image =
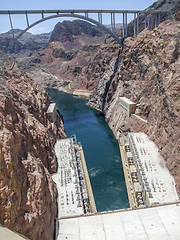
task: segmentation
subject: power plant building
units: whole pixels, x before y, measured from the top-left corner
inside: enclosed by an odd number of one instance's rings
[[[132,116],[130,115],[133,114],[134,114],[136,109],[136,104],[131,101],[125,97],[120,97],[119,102],[122,109],[126,112],[128,117]]]
[[[156,146],[153,142],[149,140],[148,136],[144,133],[127,133],[129,134],[121,138],[119,142],[121,151],[121,153],[123,166],[126,182],[129,201],[131,207],[139,207],[170,203],[179,201],[175,186],[175,182],[165,165],[165,163]]]
[[[52,122],[56,122],[57,114],[57,112],[56,103],[51,103],[48,108],[47,113],[48,119]]]

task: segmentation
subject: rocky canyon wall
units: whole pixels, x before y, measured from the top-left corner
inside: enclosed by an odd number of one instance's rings
[[[176,179],[178,193],[180,194],[180,55],[180,29],[179,14],[176,14],[176,20],[172,21],[168,20],[161,23],[158,27],[153,30],[145,29],[139,36],[135,36],[128,38],[124,41],[124,46],[123,50],[119,49],[119,55],[110,71],[106,71],[103,76],[89,101],[89,105],[96,108],[104,113],[108,123],[117,138],[121,133],[130,131],[134,132],[143,131],[155,142],[166,162],[167,166]],[[134,116],[128,117],[119,104],[119,97],[124,96],[136,103],[136,114],[148,122],[146,123],[138,119]]]
[[[69,49],[67,48],[76,43],[69,42],[59,43],[58,41],[49,43],[48,47],[41,52],[38,59],[42,62],[33,68],[27,69],[27,74],[45,87],[54,87],[60,90],[72,92],[75,90],[79,89],[88,91],[92,91],[97,85],[99,81],[102,77],[105,71],[117,57],[118,51],[119,46],[111,44],[108,45],[104,44],[91,44],[83,45],[77,48]],[[27,63],[23,59],[23,64]],[[27,61],[29,66],[32,64]]]
[[[51,124],[46,115],[46,112],[51,100],[46,91],[39,85],[25,74],[18,66],[15,60],[0,53],[0,223],[5,226],[22,234],[33,240],[38,239],[53,239],[54,229],[54,220],[57,215],[57,204],[56,200],[57,194],[56,186],[51,177],[52,173],[56,172],[57,168],[57,163],[54,149],[54,145],[57,138],[65,138],[65,134],[62,120],[59,115],[53,129]]]

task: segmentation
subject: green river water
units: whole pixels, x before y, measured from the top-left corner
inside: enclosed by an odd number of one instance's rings
[[[118,143],[105,120],[104,116],[99,112],[92,108],[86,105],[87,99],[79,98],[67,93],[61,92],[55,89],[47,89],[52,101],[56,103],[58,108],[64,119],[65,130],[68,137],[76,133],[77,141],[81,143],[83,148],[87,166],[91,183],[96,205],[98,211],[103,211],[120,209],[129,207],[129,205],[124,177]]]

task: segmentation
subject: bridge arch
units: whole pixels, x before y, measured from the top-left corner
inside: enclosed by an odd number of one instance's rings
[[[14,39],[12,43],[13,44],[18,39],[27,31],[36,25],[47,20],[54,19],[52,18],[65,17],[70,17],[82,19],[90,22],[96,25],[100,28],[102,29],[112,36],[116,42],[117,41],[120,45],[122,49],[123,47],[123,43],[122,39],[121,39],[114,33],[102,24],[93,19],[86,16],[81,15],[72,13],[68,14],[64,13],[66,14],[59,14],[53,15],[46,17],[43,18],[37,21],[30,25],[25,29],[16,37]]]

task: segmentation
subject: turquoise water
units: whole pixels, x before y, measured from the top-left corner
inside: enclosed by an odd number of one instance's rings
[[[118,143],[108,125],[105,121],[104,116],[99,112],[86,105],[87,100],[82,98],[78,98],[70,94],[64,93],[54,89],[46,89],[54,102],[56,102],[58,108],[64,119],[65,129],[67,135],[69,138],[72,134],[76,134],[78,142],[81,142],[83,148],[87,166],[97,209],[99,211],[104,211],[125,208],[129,207],[128,199],[127,195],[125,182],[119,150]]]

